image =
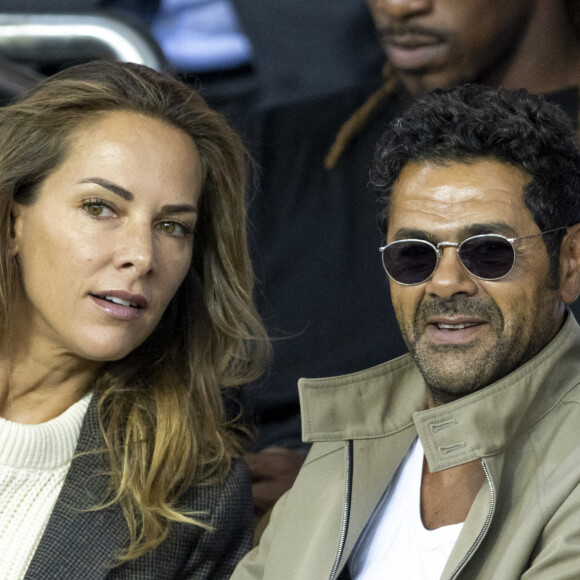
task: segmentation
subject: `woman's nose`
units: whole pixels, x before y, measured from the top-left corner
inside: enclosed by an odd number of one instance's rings
[[[115,251],[115,265],[117,268],[126,269],[134,268],[139,278],[148,275],[154,268],[154,248],[153,233],[148,223],[147,226],[143,226],[128,228],[122,235],[118,241],[118,245]]]

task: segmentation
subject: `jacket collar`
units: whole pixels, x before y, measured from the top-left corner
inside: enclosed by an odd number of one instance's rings
[[[508,375],[491,385],[451,403],[427,410],[424,381],[409,354],[378,366],[353,374],[323,379],[300,379],[299,386],[302,414],[303,439],[307,442],[387,437],[414,425],[424,448],[431,472],[444,470],[473,460],[501,452],[517,434],[526,430],[557,404],[566,393],[580,380],[580,328],[570,312],[568,318],[555,338],[535,357]]]

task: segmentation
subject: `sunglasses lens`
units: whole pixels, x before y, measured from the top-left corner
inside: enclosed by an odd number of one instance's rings
[[[469,238],[462,243],[458,251],[461,260],[467,270],[477,277],[488,280],[493,280],[501,278],[507,275],[511,270],[515,261],[515,256],[513,247],[508,240],[502,237],[494,235],[487,236],[478,236],[473,238]]]
[[[437,265],[437,253],[435,249],[431,244],[417,240],[407,241],[393,242],[386,247],[383,252],[383,265],[389,276],[394,280],[399,283],[407,285],[417,284],[426,281],[433,273]]]

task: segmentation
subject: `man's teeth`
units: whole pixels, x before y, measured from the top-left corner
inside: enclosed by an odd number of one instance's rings
[[[130,307],[136,307],[136,305],[135,305],[130,302],[126,300],[121,299],[117,297],[109,296],[105,296],[106,300],[123,306]]]
[[[437,323],[437,327],[440,329],[448,329],[455,330],[464,329],[473,326],[477,325],[477,323],[469,323],[455,324],[451,324]]]

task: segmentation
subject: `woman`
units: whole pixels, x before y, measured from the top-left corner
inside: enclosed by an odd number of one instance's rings
[[[225,418],[222,391],[252,381],[262,373],[269,352],[264,333],[252,305],[252,278],[245,238],[245,152],[234,132],[190,87],[140,65],[97,62],[70,68],[40,83],[20,101],[0,110],[0,340],[0,568],[3,578],[212,578],[227,578],[251,542],[252,507],[248,481],[235,429]]]

